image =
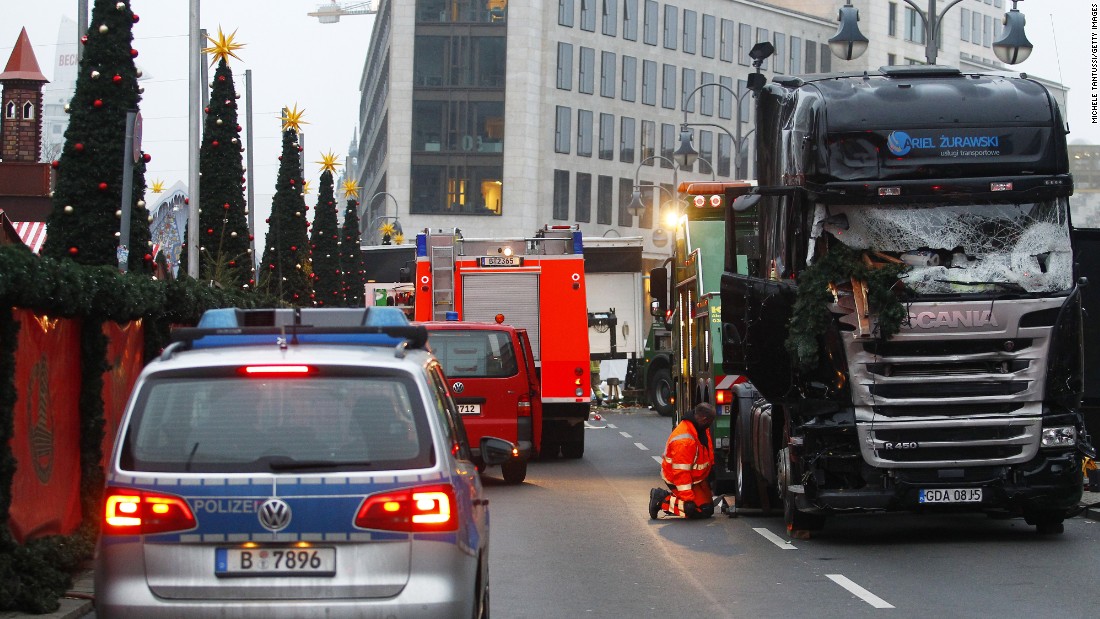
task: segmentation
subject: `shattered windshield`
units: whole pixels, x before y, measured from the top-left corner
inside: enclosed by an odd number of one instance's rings
[[[1066,199],[1061,198],[1036,203],[947,205],[925,204],[877,206],[818,205],[815,213],[814,242],[827,233],[850,248],[875,252],[880,259],[902,262],[909,267],[901,277],[908,290],[917,295],[981,293],[1005,291],[1044,293],[1064,291],[1072,288],[1072,257]]]

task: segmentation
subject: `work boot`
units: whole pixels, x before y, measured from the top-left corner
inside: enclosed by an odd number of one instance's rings
[[[650,493],[649,510],[650,519],[658,519],[658,515],[661,510],[664,500],[671,494],[669,491],[658,488],[652,488]]]

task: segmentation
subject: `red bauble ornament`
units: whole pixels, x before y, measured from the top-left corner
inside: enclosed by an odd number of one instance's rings
[[[138,50],[131,48],[130,53],[130,54],[132,58],[136,58],[139,54]]]
[[[184,198],[184,202],[185,204],[189,204],[189,198]]]
[[[214,232],[215,231],[211,228],[208,228],[206,232],[207,232],[208,235],[212,235]]]
[[[230,262],[229,260],[229,266],[234,267],[238,264],[236,262],[235,260],[231,260]]]
[[[239,124],[237,125],[236,126],[236,131],[238,131],[238,132],[242,130],[241,126]]]
[[[103,102],[101,99],[97,99],[93,101],[93,105],[95,108],[99,108],[103,106]]]
[[[218,76],[218,81],[220,82],[224,82],[226,81],[226,77],[225,75],[222,75]]]
[[[83,35],[80,40],[82,44],[86,44],[88,40],[88,36],[87,35]]]
[[[147,254],[144,255],[144,259],[146,262],[150,262],[153,260],[153,256],[152,255],[147,253]]]
[[[269,267],[272,270],[276,269],[274,264],[270,264]]]
[[[70,255],[77,255],[78,251],[78,247],[72,246],[74,247],[70,247],[68,251]]]
[[[55,170],[59,168],[60,164],[61,163],[57,160],[53,160],[51,163],[51,167]]]
[[[297,152],[301,152],[303,151],[303,147],[299,146],[297,150],[299,151]]]
[[[278,160],[281,161],[282,161],[282,156],[280,156],[282,155],[278,156]]]
[[[254,240],[254,235],[250,234],[249,237],[249,241]]]
[[[211,146],[213,147],[217,147],[219,146],[219,142],[218,140],[214,140],[211,142]]]
[[[290,185],[295,185],[295,178],[294,180],[293,178],[289,180]]]
[[[132,19],[134,23],[135,23],[139,22],[139,18],[140,19],[138,14],[133,14]]]
[[[142,157],[144,162],[147,163],[151,161],[151,155],[147,153],[143,153]]]
[[[297,246],[293,245],[291,246],[290,247],[291,251],[297,251]]]
[[[121,76],[117,74],[113,76],[112,81],[117,84],[121,82],[122,81],[122,77]]]
[[[230,204],[228,203],[224,203],[223,206],[223,208],[227,210],[230,209]]]
[[[98,188],[101,191],[105,191],[108,189],[108,185],[106,182],[103,182],[99,183]]]

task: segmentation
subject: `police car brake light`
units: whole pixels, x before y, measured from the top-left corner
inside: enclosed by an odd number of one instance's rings
[[[196,520],[187,502],[182,498],[174,495],[116,488],[108,488],[106,494],[103,533],[110,535],[145,535],[190,530],[196,528]]]
[[[403,489],[371,495],[364,499],[355,518],[355,526],[366,529],[407,532],[444,532],[457,530],[456,501],[453,487],[447,483]]]
[[[315,373],[317,368],[307,365],[294,364],[292,365],[258,365],[242,366],[239,370],[240,373],[246,376],[279,377],[277,376],[303,376]]]

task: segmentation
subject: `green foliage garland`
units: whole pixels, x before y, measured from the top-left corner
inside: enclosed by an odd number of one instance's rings
[[[833,302],[829,284],[841,286],[849,283],[852,278],[865,281],[869,311],[877,317],[877,335],[884,340],[897,333],[908,314],[892,290],[906,265],[890,263],[876,268],[868,267],[862,260],[862,253],[837,242],[831,246],[826,256],[801,272],[798,278],[798,290],[785,347],[803,370],[811,369],[818,365],[820,348],[819,339],[825,333],[832,318],[827,306]]]

